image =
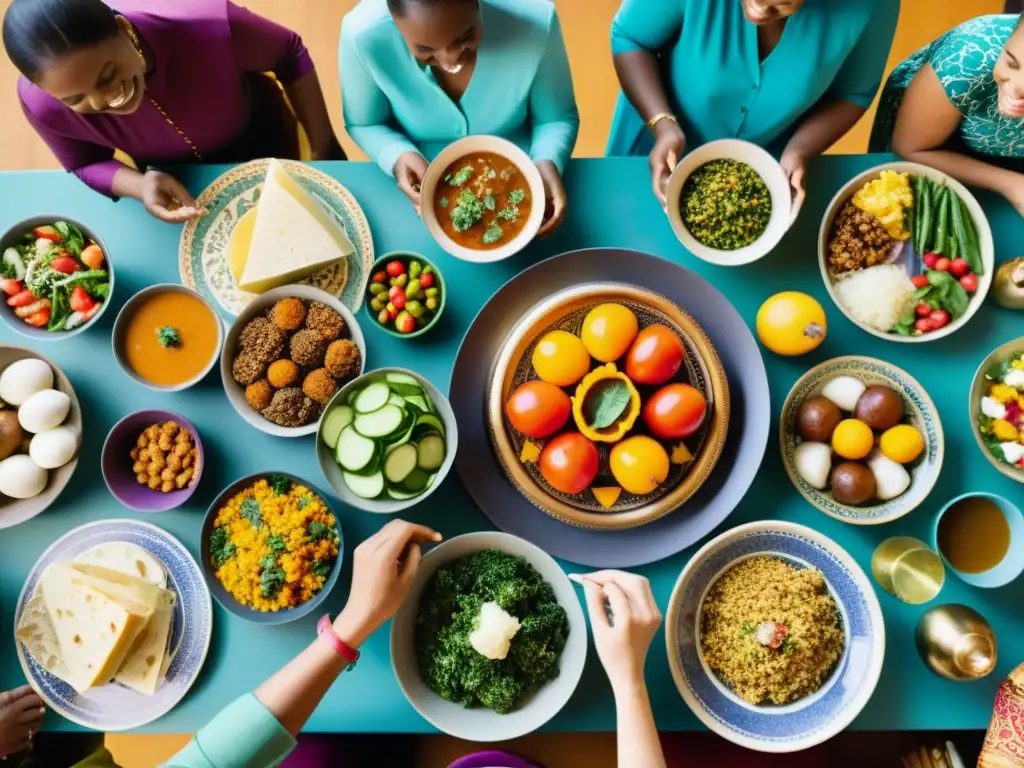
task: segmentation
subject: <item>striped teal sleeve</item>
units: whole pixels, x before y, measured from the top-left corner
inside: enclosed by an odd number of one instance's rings
[[[531,157],[534,161],[551,160],[562,174],[577,141],[579,129],[579,117],[569,63],[557,14],[552,6],[546,51],[530,90],[529,105],[532,127]]]
[[[231,703],[209,722],[184,749],[166,763],[164,768],[270,768],[282,762],[295,746],[295,740],[266,707],[250,693]]]
[[[684,0],[624,0],[613,20],[611,30],[611,42],[613,55],[634,51],[657,52],[677,37],[682,27],[684,11]]]
[[[866,109],[871,105],[878,91],[895,34],[900,8],[900,0],[877,0],[873,12],[860,37],[840,68],[828,92],[833,98],[848,101]]]

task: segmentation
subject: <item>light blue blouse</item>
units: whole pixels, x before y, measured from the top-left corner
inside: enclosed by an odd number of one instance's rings
[[[200,730],[184,749],[164,764],[163,768],[268,768],[280,764],[296,745],[296,741],[267,708],[250,693],[232,702]]]
[[[555,8],[551,0],[481,0],[483,40],[478,51],[476,67],[466,92],[457,104],[441,89],[430,68],[422,65],[412,56],[392,19],[385,0],[364,0],[343,19],[339,56],[345,124],[350,137],[389,175],[398,157],[406,151],[419,151],[429,160],[455,139],[476,134],[495,134],[515,142],[536,161],[551,160],[562,171],[575,145],[579,124],[569,64]]]
[[[757,27],[745,19],[740,0],[624,0],[612,24],[612,53],[644,50],[662,54],[663,81],[691,149],[709,141],[724,138],[743,138],[779,155],[803,116],[822,99],[849,101],[866,108],[871,104],[879,87],[899,16],[900,0],[809,0],[787,21],[779,43],[763,62],[759,61]],[[647,154],[654,144],[641,118],[623,95],[619,98],[607,149],[609,155]]]

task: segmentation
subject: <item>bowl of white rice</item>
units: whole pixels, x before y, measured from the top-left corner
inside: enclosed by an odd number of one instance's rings
[[[994,243],[988,220],[980,205],[968,189],[951,177],[937,170],[917,163],[893,162],[866,170],[853,178],[840,189],[827,208],[819,230],[818,256],[821,275],[832,300],[848,319],[867,333],[888,341],[914,343],[938,340],[954,333],[970,321],[982,304],[991,286],[995,269]],[[913,330],[897,332],[902,320],[905,330],[907,318],[913,318],[920,294],[911,278],[928,270],[922,255],[916,252],[912,237],[892,242],[890,251],[879,247],[865,263],[838,272],[831,262],[830,245],[838,236],[843,216],[847,216],[856,194],[870,182],[878,180],[884,170],[926,178],[939,185],[944,185],[960,199],[976,233],[981,268],[976,276],[976,285],[963,312],[948,319],[945,325],[923,333]],[[860,225],[862,233],[884,223],[876,219],[870,226],[855,220],[854,226]],[[917,212],[912,205],[905,210],[909,229]]]

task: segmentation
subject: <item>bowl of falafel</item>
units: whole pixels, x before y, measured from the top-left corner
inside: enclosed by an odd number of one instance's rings
[[[230,327],[221,356],[221,374],[227,396],[233,407],[244,420],[264,433],[282,437],[298,437],[315,433],[325,406],[343,385],[361,375],[364,369],[366,350],[363,334],[353,314],[335,297],[315,287],[303,285],[288,285],[268,291],[249,304]]]

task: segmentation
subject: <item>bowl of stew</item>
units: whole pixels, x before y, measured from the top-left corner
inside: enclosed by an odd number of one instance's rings
[[[705,261],[722,266],[739,266],[761,259],[776,247],[790,227],[792,214],[792,197],[788,177],[778,161],[762,148],[743,140],[723,139],[702,145],[686,156],[671,175],[667,189],[666,212],[677,238],[692,254]]]
[[[481,263],[499,261],[515,255],[534,239],[543,221],[545,204],[544,188],[540,174],[530,157],[513,143],[495,136],[479,135],[457,140],[444,149],[430,164],[421,188],[422,213],[427,229],[441,247],[453,256],[466,261]]]

